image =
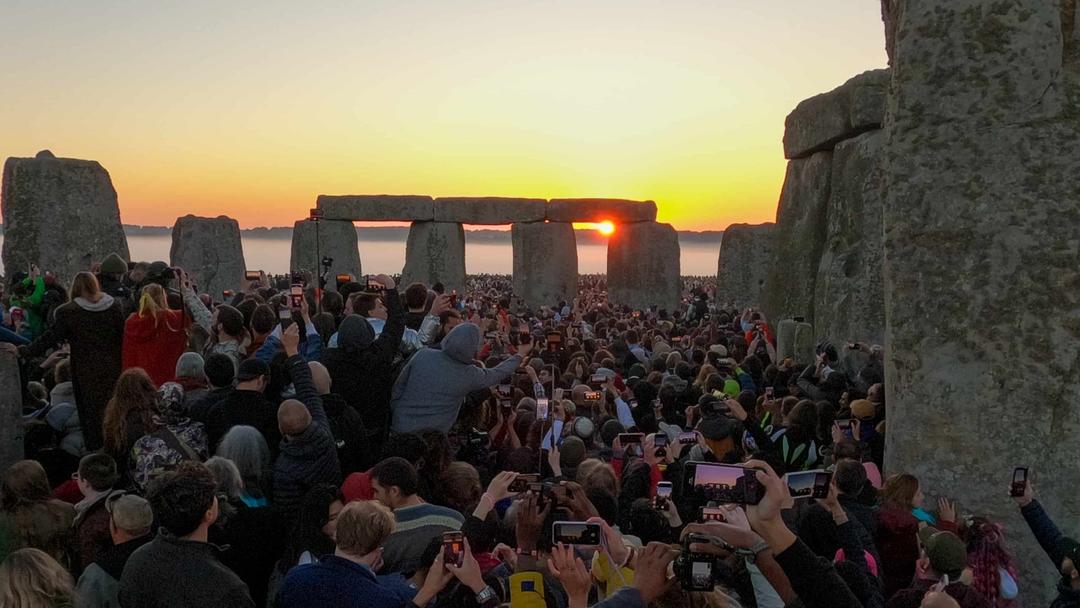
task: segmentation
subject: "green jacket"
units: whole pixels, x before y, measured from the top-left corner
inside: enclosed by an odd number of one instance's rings
[[[45,320],[42,314],[41,307],[45,290],[45,282],[42,276],[35,279],[27,278],[23,280],[22,285],[26,288],[30,288],[33,284],[33,291],[24,299],[11,298],[12,305],[21,307],[25,311],[26,326],[29,330],[29,339],[34,340],[44,332]]]

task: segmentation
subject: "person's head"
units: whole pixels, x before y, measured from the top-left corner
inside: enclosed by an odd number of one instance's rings
[[[344,506],[337,518],[336,533],[336,552],[341,555],[362,561],[373,568],[380,560],[382,546],[394,531],[396,522],[393,512],[386,506],[378,501],[354,501]]]
[[[911,474],[901,473],[890,476],[882,486],[881,495],[882,504],[905,510],[921,506],[924,498],[917,478]]]
[[[63,359],[58,362],[54,368],[54,381],[56,385],[64,382],[70,382],[72,378],[71,373],[70,361],[67,359]]]
[[[353,313],[369,318],[387,319],[387,310],[381,299],[377,295],[369,293],[362,293],[354,297],[353,302]]]
[[[315,484],[303,497],[296,522],[292,529],[283,560],[288,567],[295,565],[301,554],[308,550],[317,559],[333,552],[336,533],[337,519],[344,505],[339,489],[331,484]]]
[[[439,317],[441,330],[444,335],[459,325],[464,322],[461,315],[457,310],[450,309],[440,313]]]
[[[231,501],[237,501],[241,500],[244,488],[244,484],[239,471],[235,463],[225,458],[218,456],[214,456],[206,461],[205,465],[213,475],[216,481],[219,492],[223,494]]]
[[[271,369],[269,365],[265,362],[256,358],[252,358],[243,360],[239,365],[236,377],[237,382],[236,387],[239,390],[246,390],[260,392],[264,392],[270,380]]]
[[[1060,570],[1063,581],[1067,586],[1073,589],[1080,589],[1080,543],[1070,537],[1062,537],[1059,548],[1063,556],[1064,556],[1060,565]]]
[[[124,493],[115,493],[106,499],[105,506],[110,518],[109,530],[114,546],[150,534],[154,516],[150,503],[145,499],[137,495]]]
[[[426,307],[428,295],[428,289],[423,283],[412,283],[405,289],[405,303],[409,310],[415,312],[423,311]]]
[[[156,405],[159,397],[157,388],[143,368],[131,368],[124,371],[117,380],[112,397],[106,405],[103,427],[103,431],[105,447],[112,453],[120,453],[129,447],[126,438],[129,423],[137,419],[147,431],[153,427],[152,416],[156,411]]]
[[[136,262],[128,273],[128,275],[132,282],[136,284],[142,283],[146,277],[150,266],[148,262]]]
[[[612,466],[598,459],[592,458],[582,461],[577,470],[577,480],[586,493],[602,490],[613,495],[618,495],[619,487],[619,481]]]
[[[399,457],[391,457],[380,462],[371,469],[372,485],[375,499],[393,510],[403,505],[417,493],[419,488],[419,483],[416,469],[409,461]]]
[[[973,573],[972,586],[995,604],[1000,594],[999,579],[999,570],[1004,569],[1015,577],[1016,573],[1012,558],[1005,546],[1004,531],[1002,526],[982,516],[975,516],[964,519],[960,524],[958,534],[966,544],[969,564]]]
[[[308,408],[301,402],[295,399],[289,399],[282,402],[277,411],[277,417],[279,429],[283,436],[288,437],[299,435],[305,431],[310,426],[312,419]]]
[[[34,460],[22,460],[13,464],[5,471],[2,484],[0,484],[0,506],[6,512],[12,512],[20,507],[36,503],[45,502],[51,498],[51,490],[46,472],[40,463]]]
[[[344,298],[340,293],[332,291],[324,291],[321,301],[321,310],[329,314],[334,317],[340,316],[344,309]]]
[[[834,479],[839,493],[850,496],[858,496],[863,490],[867,481],[867,477],[866,470],[862,464],[856,460],[844,459],[836,463],[834,474]]]
[[[199,353],[191,352],[185,352],[178,358],[175,370],[175,376],[177,379],[184,378],[196,379],[201,382],[205,375],[205,362],[203,358]]]
[[[34,548],[25,548],[12,552],[0,565],[0,606],[7,606],[23,608],[51,608],[74,605],[74,582],[72,577],[62,565],[42,550]]]
[[[308,363],[311,374],[314,387],[319,396],[326,395],[331,392],[331,377],[326,367],[321,362],[313,361]]]
[[[91,302],[97,302],[101,297],[100,286],[97,279],[92,273],[83,271],[76,274],[72,282],[70,293],[70,299],[82,298]]]
[[[99,493],[108,491],[115,485],[119,478],[115,460],[107,454],[100,452],[95,452],[85,456],[80,460],[76,479],[79,489],[84,496],[88,496],[93,492]]]
[[[161,527],[175,537],[205,540],[206,531],[217,520],[219,512],[216,494],[216,481],[209,469],[201,463],[186,461],[173,471],[168,471],[151,482],[147,492],[147,496],[155,516]]]
[[[138,313],[140,317],[149,317],[156,316],[160,313],[168,309],[165,291],[161,285],[156,283],[150,283],[142,288],[139,300]]]
[[[216,455],[229,460],[236,465],[242,478],[246,480],[252,480],[259,479],[271,464],[271,453],[265,438],[260,431],[249,425],[238,425],[230,428],[218,445]]]
[[[477,504],[483,491],[477,470],[471,465],[465,462],[456,461],[450,463],[440,475],[438,494],[441,498],[444,505],[463,514],[469,513]]]
[[[212,318],[212,324],[213,332],[217,337],[219,341],[232,340],[240,342],[245,338],[245,320],[243,314],[236,308],[232,306],[223,304],[217,307],[214,312]]]
[[[272,306],[265,304],[259,304],[252,312],[250,325],[253,333],[260,336],[268,334],[272,332],[278,321],[277,317]]]
[[[205,361],[203,366],[205,376],[210,387],[215,388],[224,388],[232,385],[234,379],[236,374],[236,368],[231,358],[227,355],[219,353],[215,353],[208,356]]]
[[[814,402],[805,400],[798,403],[785,418],[784,423],[793,438],[799,441],[808,440],[815,437],[817,433],[818,421],[818,415],[817,408]]]
[[[959,580],[961,574],[968,563],[968,553],[964,542],[955,533],[947,531],[938,531],[931,527],[924,527],[919,532],[919,537],[925,552],[926,560],[925,564],[936,578],[947,575],[951,581]]]
[[[867,399],[876,404],[884,403],[884,396],[885,396],[883,384],[877,383],[870,386],[867,392]]]

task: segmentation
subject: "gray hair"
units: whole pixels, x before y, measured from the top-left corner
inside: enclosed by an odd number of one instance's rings
[[[244,487],[239,470],[234,462],[228,459],[219,456],[215,456],[205,461],[205,466],[210,470],[218,484],[218,490],[225,495],[231,500],[240,500],[242,496]]]
[[[216,455],[232,461],[239,471],[242,479],[249,485],[258,484],[271,466],[271,453],[265,438],[256,428],[246,425],[239,425],[231,428],[222,439],[216,451]]]

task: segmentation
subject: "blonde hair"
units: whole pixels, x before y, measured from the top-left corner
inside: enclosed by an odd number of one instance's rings
[[[83,271],[76,274],[73,280],[70,292],[70,300],[81,297],[92,302],[97,302],[100,298],[100,286],[96,277],[90,272]]]
[[[21,608],[53,608],[57,606],[74,605],[74,582],[71,575],[58,562],[43,551],[33,548],[24,548],[10,554],[0,565],[0,606],[17,606]]]
[[[337,518],[336,545],[341,551],[357,557],[369,554],[379,548],[393,532],[395,527],[395,516],[389,508],[376,500],[348,502]]]
[[[138,317],[146,317],[150,316],[154,318],[156,327],[163,314],[169,310],[164,288],[160,285],[155,283],[151,283],[142,288],[142,293],[139,300],[138,313]],[[168,324],[168,320],[166,316],[166,325],[170,331],[175,332],[181,331]]]

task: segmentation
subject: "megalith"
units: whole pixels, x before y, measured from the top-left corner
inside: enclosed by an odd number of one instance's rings
[[[406,259],[401,282],[403,287],[414,282],[420,282],[430,286],[440,281],[448,290],[463,290],[465,285],[465,242],[463,226],[459,223],[441,222],[412,222],[406,246]]]
[[[577,293],[578,279],[578,263],[575,231],[570,223],[536,223],[516,223],[511,226],[513,254],[513,292],[535,310],[542,306],[554,307],[561,301],[571,302]]]
[[[1080,434],[1080,277],[1080,38],[1075,3],[1050,0],[1003,2],[988,0],[908,0],[896,3],[892,86],[886,123],[884,234],[888,427],[885,470],[915,473],[930,499],[937,494],[959,497],[961,511],[984,514],[1003,524],[1026,587],[1024,605],[1047,605],[1060,574],[1039,548],[1007,493],[1013,467],[1028,466],[1035,472],[1038,499],[1056,522],[1072,532],[1080,514],[1080,466],[1076,466]]]
[[[193,279],[198,290],[219,299],[223,290],[239,290],[242,286],[246,268],[238,223],[235,219],[224,216],[212,218],[187,215],[177,219],[172,230],[172,242],[170,252],[170,265],[185,269]]]
[[[92,264],[115,252],[125,259],[129,258],[128,246],[121,222],[116,193],[108,172],[97,161],[63,158],[56,158],[50,151],[42,151],[34,158],[8,158],[4,166],[2,190],[0,197],[3,219],[4,239],[2,256],[6,274],[19,270],[28,271],[30,264],[36,264],[43,270],[51,270],[65,283],[69,283],[77,272],[90,269]]]
[[[0,351],[0,470],[4,470],[24,457],[22,406],[22,398],[23,394],[18,357],[12,352]]]
[[[719,253],[717,276],[717,297],[720,302],[740,308],[761,306],[761,294],[767,278],[772,254],[776,224],[769,223],[756,225],[742,224],[734,224],[724,230]]]
[[[547,207],[547,201],[542,199],[492,197],[447,197],[434,199],[434,222],[455,222],[465,224],[498,225],[522,222],[542,222],[545,218]]]
[[[882,224],[883,192],[881,187],[884,134],[880,129],[840,142],[833,151],[832,171],[825,244],[820,259],[815,286],[814,325],[819,335],[839,345],[848,341],[882,344],[885,322],[882,280]]]
[[[321,220],[317,222],[306,220],[299,220],[294,223],[291,246],[290,270],[295,271],[307,271],[313,276],[323,273],[322,259],[327,257],[332,258],[332,263],[326,276],[326,288],[331,291],[337,291],[336,275],[347,274],[358,280],[362,271],[358,249],[357,230],[351,221],[329,220]]]
[[[575,199],[553,199],[548,201],[546,219],[552,222],[597,222],[610,221],[616,223],[645,222],[655,222],[657,214],[657,207],[654,201],[638,201],[622,199],[577,198]]]
[[[762,296],[762,308],[771,323],[788,317],[800,316],[813,323],[815,282],[826,233],[826,213],[828,206],[832,165],[832,152],[818,152],[806,158],[789,161],[778,205],[772,260]]]
[[[608,299],[618,306],[627,306],[640,311],[654,305],[673,313],[681,302],[682,284],[680,273],[680,250],[677,232],[670,224],[650,222],[620,224],[608,240],[607,261],[607,279]]]
[[[417,195],[318,195],[316,205],[324,214],[324,219],[331,220],[360,221],[430,221],[434,219],[433,199],[429,196]]]

